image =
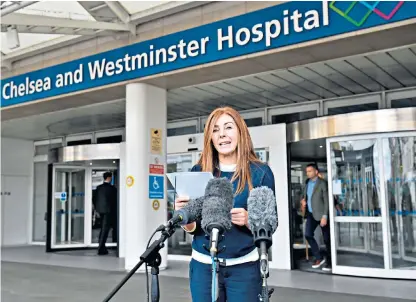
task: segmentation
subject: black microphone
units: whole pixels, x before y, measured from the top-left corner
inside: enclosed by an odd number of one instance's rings
[[[174,212],[173,217],[169,221],[162,225],[158,227],[157,231],[161,231],[165,229],[174,227],[177,225],[185,225],[202,219],[202,209],[205,198],[205,196],[194,199],[192,199],[182,208]]]
[[[268,274],[268,256],[267,254],[268,250],[272,244],[272,234],[276,231],[278,224],[278,219],[276,201],[273,191],[270,188],[263,186],[251,190],[247,201],[248,209],[248,220],[249,226],[254,238],[254,242],[257,248],[260,248],[261,271],[264,275]]]
[[[216,256],[218,249],[218,242],[225,231],[230,230],[232,226],[231,219],[231,211],[234,202],[233,195],[233,187],[230,181],[225,178],[214,178],[209,181],[206,188],[202,210],[202,217],[201,226],[205,233],[210,236],[210,253],[212,257]]]

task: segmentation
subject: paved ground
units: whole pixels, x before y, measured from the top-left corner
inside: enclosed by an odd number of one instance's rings
[[[1,296],[3,302],[48,302],[52,301],[67,302],[83,301],[88,302],[102,301],[118,282],[124,277],[123,273],[71,268],[60,268],[44,265],[12,263],[2,262],[1,267],[2,273]],[[350,295],[285,288],[276,288],[271,301],[276,302],[298,302],[302,301],[309,302],[352,302],[408,302],[412,300],[392,299],[354,295]],[[188,279],[182,278],[160,276],[161,294],[160,302],[178,302],[191,301],[189,292]],[[128,301],[141,302],[146,301],[146,283],[144,275],[134,275],[111,301],[130,302]],[[168,297],[168,293],[173,296]]]

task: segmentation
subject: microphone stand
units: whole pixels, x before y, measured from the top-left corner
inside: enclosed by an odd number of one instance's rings
[[[168,238],[172,236],[175,231],[175,226],[167,227],[163,226],[163,228],[160,238],[152,243],[152,245],[140,256],[140,260],[138,264],[132,269],[103,301],[103,302],[107,302],[111,300],[111,299],[144,263],[152,267],[151,272],[152,276],[151,293],[151,302],[158,302],[160,297],[159,282],[158,276],[159,272],[159,266],[161,263],[161,256],[159,252],[165,245],[164,243]],[[162,227],[161,225],[158,229]]]
[[[218,245],[223,235],[224,231],[223,227],[216,225],[207,228],[210,234],[210,248],[209,250],[204,246],[205,249],[209,251],[211,256],[212,262],[212,301],[215,302],[219,300],[219,270],[220,264],[219,260],[217,256],[219,252],[223,251],[226,248],[224,247],[218,250]]]
[[[267,282],[267,279],[269,275],[269,266],[267,249],[266,242],[261,242],[260,245],[261,254],[260,263],[260,269],[262,280],[262,292],[260,296],[259,294],[259,301],[264,302],[269,302],[269,299],[273,291],[273,290],[269,293]]]
[[[260,302],[269,302],[271,296],[275,289],[271,289],[269,292],[267,281],[269,273],[268,250],[272,244],[272,238],[267,229],[262,226],[255,233],[255,243],[260,249],[260,270],[262,281],[262,292],[258,296]]]

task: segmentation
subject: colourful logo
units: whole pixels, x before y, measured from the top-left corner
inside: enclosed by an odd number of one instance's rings
[[[330,4],[330,8],[350,22],[358,27],[364,24],[367,19],[373,12],[385,20],[390,20],[396,13],[400,8],[403,5],[404,1],[395,2],[375,1],[332,1]]]

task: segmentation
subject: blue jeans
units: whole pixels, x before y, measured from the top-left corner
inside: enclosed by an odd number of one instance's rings
[[[218,302],[253,302],[258,301],[258,296],[261,292],[261,278],[259,261],[256,261],[228,267],[220,266],[219,271],[219,298]],[[201,263],[193,259],[191,259],[189,270],[190,286],[193,302],[212,302],[211,291],[212,276],[211,269],[211,265]]]
[[[329,220],[327,220],[327,224],[323,227],[320,226],[320,221],[316,221],[311,213],[307,213],[307,219],[305,229],[305,237],[312,249],[312,253],[317,260],[322,260],[322,255],[321,257],[320,249],[314,237],[315,230],[319,225],[321,228],[323,237],[326,248],[326,254],[327,262],[331,265],[331,252],[330,233]]]

